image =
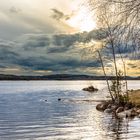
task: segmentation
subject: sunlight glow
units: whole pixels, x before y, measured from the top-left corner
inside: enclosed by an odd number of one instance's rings
[[[93,17],[90,13],[89,9],[85,8],[87,7],[81,7],[83,8],[79,9],[80,10],[76,12],[67,22],[68,25],[80,31],[88,31],[88,32],[96,28],[96,23]]]

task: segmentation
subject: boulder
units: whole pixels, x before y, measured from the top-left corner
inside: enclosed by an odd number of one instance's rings
[[[120,112],[124,111],[124,107],[118,107],[116,111],[116,113],[120,113]]]
[[[96,106],[96,109],[99,111],[105,111],[103,110],[107,109],[109,103],[108,102],[104,102],[99,104]]]

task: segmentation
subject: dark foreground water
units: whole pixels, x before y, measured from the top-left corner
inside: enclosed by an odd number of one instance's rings
[[[114,119],[111,115],[99,112],[95,108],[97,102],[86,102],[82,100],[88,99],[92,100],[97,99],[104,99],[107,94],[105,81],[15,81],[4,81],[0,83],[0,140],[140,140],[140,118],[136,118],[132,120],[128,119],[118,120]],[[84,87],[89,86],[87,85],[92,84],[101,90],[96,93],[88,93],[81,90]],[[129,87],[135,89],[140,88],[140,81],[129,81]],[[61,101],[58,101],[58,97],[62,99]]]

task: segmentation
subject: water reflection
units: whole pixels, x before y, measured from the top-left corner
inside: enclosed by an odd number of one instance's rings
[[[108,131],[112,131],[112,134],[113,140],[118,140],[127,139],[127,135],[129,126],[129,119],[117,119],[114,117],[113,116],[110,122],[108,127]]]
[[[116,119],[111,115],[100,112],[95,109],[97,102],[86,102],[83,100],[90,99],[103,99],[104,95],[101,93],[106,93],[106,89],[104,81],[94,81],[94,84],[98,85],[99,92],[93,94],[85,92],[80,89],[85,86],[85,82],[78,81],[73,83],[74,82],[54,82],[54,81],[49,84],[49,82],[38,83],[32,82],[28,84],[25,82],[21,82],[19,87],[19,83],[12,83],[13,86],[11,88],[10,83],[4,83],[0,84],[4,88],[0,88],[0,140],[63,140],[123,140],[121,139],[130,140],[138,140],[140,137],[139,130],[140,132],[140,119],[136,118],[132,120],[126,119]],[[61,98],[66,99],[59,102],[57,98]],[[21,85],[22,87],[22,92],[19,91]],[[6,91],[6,87],[11,90]],[[16,92],[16,86],[18,90]],[[47,99],[47,101],[44,100]]]

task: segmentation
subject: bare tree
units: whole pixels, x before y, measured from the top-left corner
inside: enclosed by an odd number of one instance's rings
[[[103,40],[104,45],[106,48],[110,47],[111,49],[111,53],[113,57],[113,61],[115,73],[115,77],[116,77],[114,84],[116,85],[115,94],[116,99],[120,102],[120,97],[123,96],[120,90],[120,77],[123,75],[120,75],[120,71],[117,64],[117,60],[118,56],[116,56],[116,49],[118,48],[120,56],[121,61],[122,59],[123,65],[123,72],[125,79],[125,84],[127,96],[127,100],[128,98],[128,94],[127,90],[128,90],[126,77],[127,75],[126,70],[126,66],[125,61],[121,52],[121,46],[122,44],[126,46],[127,47],[130,43],[131,41],[131,46],[134,47],[135,52],[139,47],[140,43],[139,37],[140,33],[139,25],[140,23],[140,16],[139,12],[140,8],[140,1],[138,0],[131,0],[133,1],[127,0],[89,0],[89,5],[91,6],[91,10],[94,10],[94,13],[96,13],[97,19],[97,24],[99,29],[106,34],[106,39]]]
[[[133,46],[136,53],[139,48],[140,48],[140,0],[88,0],[89,4],[91,8],[92,11],[93,9],[97,16],[97,19],[100,18],[101,13],[102,9],[106,9],[109,18],[111,12],[112,13],[113,13],[114,18],[113,20],[114,23],[118,23],[119,27],[120,28],[122,32],[121,36],[123,36],[123,42],[124,40],[126,44],[130,43],[131,40],[132,48]],[[111,20],[112,17],[111,16],[109,20]]]

